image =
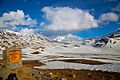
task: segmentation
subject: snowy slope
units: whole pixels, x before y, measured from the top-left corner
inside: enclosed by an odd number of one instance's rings
[[[120,52],[120,30],[119,30],[115,32],[105,36],[105,37],[94,39],[81,39],[80,37],[72,35],[73,34],[69,34],[64,36],[59,36],[53,39],[54,41],[61,42],[59,43],[49,42],[49,39],[41,34],[37,34],[33,33],[29,34],[25,34],[17,32],[15,32],[7,30],[1,30],[0,33],[0,49],[2,49],[6,47],[9,47],[15,45],[25,49],[26,48],[36,49],[36,50],[40,48],[38,47],[46,47],[45,49],[49,50],[46,52],[50,53],[48,52],[53,52],[53,54],[56,47],[57,49],[55,50],[59,51],[59,50],[63,52],[67,50],[67,51],[76,52],[76,51],[79,52],[87,52],[85,51],[89,52],[96,51],[95,48],[97,47],[98,47],[102,49],[108,50],[109,49],[115,51]],[[74,46],[70,48],[63,44],[64,43],[71,43],[69,44]],[[88,47],[85,46],[89,46],[90,47],[90,51],[87,51]],[[81,46],[80,47],[80,48],[77,47]],[[51,49],[54,48],[53,50]],[[59,45],[59,49],[58,47]],[[94,48],[92,48],[93,46]],[[79,50],[76,50],[77,49]]]
[[[69,34],[62,36],[58,36],[53,39],[53,41],[55,41],[63,43],[74,43],[75,45],[75,43],[80,41],[82,39],[80,37],[70,34]]]
[[[98,38],[96,39],[94,44],[92,45],[95,47],[103,48],[103,49],[115,51],[119,53],[120,51],[120,30],[118,30],[116,31],[101,38]]]
[[[1,30],[0,33],[0,47],[1,49],[7,47],[9,47],[15,45],[21,47],[19,48],[33,47],[37,46],[44,45],[44,43],[47,43],[45,42],[49,39],[40,34],[30,33],[32,34],[24,34],[17,32],[15,32],[7,30]]]

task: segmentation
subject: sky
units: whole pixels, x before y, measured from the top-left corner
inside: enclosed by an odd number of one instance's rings
[[[100,37],[115,31],[120,28],[120,0],[0,0],[0,29],[5,29],[12,30],[17,32],[29,34],[32,33],[40,33],[48,37],[54,37],[62,35],[70,34],[81,37],[82,38],[91,38]]]

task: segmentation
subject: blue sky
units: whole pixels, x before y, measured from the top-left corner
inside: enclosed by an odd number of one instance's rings
[[[96,37],[103,36],[116,30],[120,28],[120,17],[119,19],[120,13],[120,1],[118,0],[0,0],[0,26],[2,27],[1,29],[5,28],[8,29],[21,32],[34,32],[41,33],[49,37],[54,36],[69,34],[77,35],[78,36],[84,38],[91,38]],[[11,17],[12,14],[13,16],[17,15],[16,19],[15,17]]]

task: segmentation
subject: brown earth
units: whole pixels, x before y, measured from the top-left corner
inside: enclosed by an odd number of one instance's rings
[[[94,71],[96,70],[82,70],[66,69],[35,69],[34,66],[38,66],[45,65],[37,60],[25,60],[27,61],[23,61],[23,67],[16,69],[9,69],[2,67],[0,70],[0,80],[9,80],[13,77],[19,80],[120,80],[120,73],[112,72]],[[14,80],[13,78],[12,80]]]
[[[63,60],[52,60],[55,61],[61,61],[74,63],[78,63],[85,64],[96,65],[109,64],[111,63],[109,63],[98,61],[92,60],[80,59],[65,59]]]
[[[66,69],[59,69],[53,70],[55,69],[51,69],[49,70],[39,70],[41,71],[49,73],[53,73],[51,74],[55,77],[54,78],[53,80],[120,80],[120,73],[110,72],[95,71],[93,70],[94,71],[88,70],[80,70]]]
[[[33,68],[35,66],[40,66],[45,64],[42,63],[38,61],[40,60],[23,60],[22,62],[23,66],[21,67]]]

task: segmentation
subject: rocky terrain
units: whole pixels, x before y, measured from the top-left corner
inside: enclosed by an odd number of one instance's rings
[[[33,48],[32,47],[44,46],[44,45],[48,40],[49,39],[41,34],[34,34],[36,33],[27,34],[16,32],[11,31],[7,30],[0,30],[0,49],[2,49],[13,46],[13,45],[17,46],[21,48],[25,48],[29,47]]]

